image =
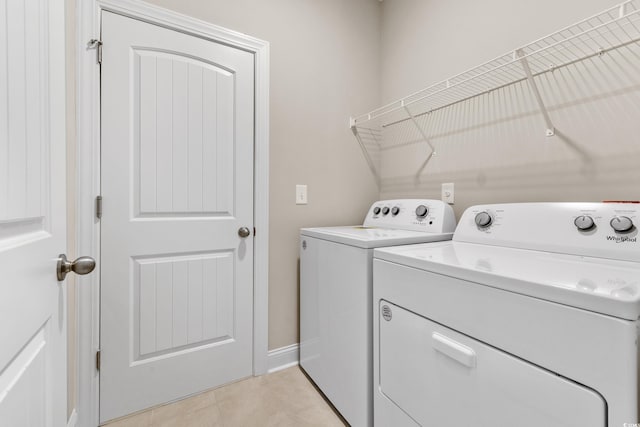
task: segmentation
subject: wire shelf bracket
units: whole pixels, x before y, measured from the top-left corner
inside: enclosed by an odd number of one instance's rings
[[[539,90],[526,57],[521,49],[519,49],[514,52],[514,56],[519,60],[526,75],[530,88],[533,93],[537,103],[540,109],[546,124],[546,136],[550,137],[555,135],[555,130],[547,109]]]
[[[356,126],[353,118],[350,118],[350,127],[359,144],[369,168],[373,174],[375,180],[378,187],[380,189],[381,182],[381,178],[378,169],[375,164],[371,156],[369,151],[366,146],[361,134]]]
[[[430,161],[432,157],[436,155],[435,147],[434,147],[423,129],[418,123],[414,115],[410,111],[407,106],[403,105],[404,109],[414,125],[422,137],[423,141],[430,147],[430,151],[423,167]]]

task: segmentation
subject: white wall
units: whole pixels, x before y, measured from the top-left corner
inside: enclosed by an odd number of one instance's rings
[[[482,203],[528,201],[596,201],[605,199],[640,200],[640,143],[640,50],[636,45],[537,77],[558,135],[547,139],[544,123],[526,83],[515,85],[442,110],[429,116],[427,130],[439,154],[416,176],[424,160],[426,148],[420,144],[386,151],[382,160],[383,184],[381,197],[439,197],[441,182],[454,182],[456,186],[456,203],[454,207],[459,216],[467,206]],[[382,5],[381,76],[381,97],[383,102],[390,102],[491,59],[616,4],[619,0],[541,0],[533,2],[506,0],[467,1],[421,0],[385,0]]]

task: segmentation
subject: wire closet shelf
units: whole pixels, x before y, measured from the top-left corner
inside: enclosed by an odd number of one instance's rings
[[[553,136],[556,130],[533,77],[640,41],[640,0],[629,0],[512,51],[506,53],[494,59],[365,114],[350,119],[350,126],[360,145],[371,170],[379,182],[378,165],[380,151],[402,145],[398,138],[419,140],[431,147],[427,162],[436,152],[429,139],[421,117],[436,111],[489,92],[527,80],[545,123],[547,136]],[[400,124],[412,127],[411,132],[394,130]]]

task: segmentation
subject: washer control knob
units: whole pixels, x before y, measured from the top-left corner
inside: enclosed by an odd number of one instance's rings
[[[375,208],[374,206],[373,213],[374,215],[378,215],[380,213],[381,209],[380,207],[376,206]]]
[[[581,215],[583,216],[578,216],[574,221],[574,223],[578,230],[582,231],[586,231],[590,230],[595,227],[595,223],[592,217],[585,215]]]
[[[390,211],[389,207],[386,207],[382,208],[382,213],[383,215],[387,215],[389,212]]]
[[[493,220],[491,216],[488,212],[484,211],[479,213],[475,216],[475,222],[477,226],[481,228],[485,228],[490,226]]]
[[[400,208],[396,206],[392,208],[391,212],[393,216],[399,215],[397,214],[400,212]]]
[[[418,218],[425,218],[427,215],[429,211],[427,207],[424,205],[420,205],[416,208],[415,213]]]
[[[611,227],[617,232],[627,232],[633,229],[634,225],[632,221],[629,217],[623,216],[615,216],[610,222]]]

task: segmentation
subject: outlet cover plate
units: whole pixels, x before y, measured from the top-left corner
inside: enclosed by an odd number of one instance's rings
[[[443,201],[449,204],[454,204],[454,183],[443,183],[442,186],[442,201]]]
[[[307,185],[296,185],[296,204],[299,205],[306,205],[307,203]]]

